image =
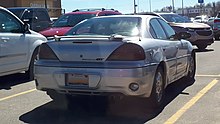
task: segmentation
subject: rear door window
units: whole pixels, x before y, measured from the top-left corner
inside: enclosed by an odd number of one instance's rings
[[[158,20],[164,29],[164,30],[166,33],[168,38],[169,38],[175,35],[175,31],[173,30],[171,26],[169,26],[166,22],[161,19],[158,19]]]
[[[152,29],[150,30],[152,30],[151,33],[152,36],[157,39],[167,39],[166,33],[164,31],[161,25],[157,20],[158,19],[152,19],[151,18],[150,25]],[[154,35],[153,33],[154,31]]]
[[[41,11],[36,11],[36,15],[37,15],[39,21],[46,21],[50,20],[48,17],[47,13],[44,12],[46,11],[43,11],[39,10]]]

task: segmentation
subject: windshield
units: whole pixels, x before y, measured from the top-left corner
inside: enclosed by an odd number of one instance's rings
[[[182,16],[175,14],[161,14],[161,15],[165,20],[169,22],[180,23],[190,23],[191,21],[187,19]]]
[[[90,19],[81,23],[75,27],[70,30],[70,31],[65,34],[68,35],[112,35],[114,34],[126,36],[138,36],[140,33],[139,28],[140,22],[140,18],[136,17],[138,18],[120,17],[107,17],[103,18],[96,18]]]
[[[68,15],[64,15],[59,18],[53,25],[53,27],[72,27],[74,26],[81,21],[85,19],[91,18],[97,16],[94,14],[66,14]]]

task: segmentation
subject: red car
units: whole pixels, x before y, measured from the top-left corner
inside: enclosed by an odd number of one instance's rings
[[[118,15],[122,14],[116,10],[112,9],[107,9],[101,8],[103,9],[87,9],[75,10],[72,12],[62,15],[51,27],[39,32],[40,33],[45,36],[47,37],[51,37],[55,35],[61,36],[65,34],[68,31],[74,26],[78,23],[85,19],[91,18],[97,16],[117,15]]]

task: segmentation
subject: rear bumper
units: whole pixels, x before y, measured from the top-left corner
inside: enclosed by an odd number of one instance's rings
[[[38,90],[42,90],[45,91],[50,90],[54,90],[61,93],[68,94],[94,95],[113,94],[118,93],[116,94],[121,94],[129,96],[133,96],[148,97],[150,96],[153,84],[154,75],[156,70],[156,65],[152,66],[150,66],[126,69],[119,69],[113,68],[115,69],[105,68],[78,68],[56,67],[48,67],[40,65],[35,65],[35,76],[36,86]],[[88,75],[89,79],[88,81],[88,85],[83,85],[85,86],[79,85],[69,85],[69,83],[67,83],[67,74],[83,74]],[[139,85],[139,87],[137,91],[132,91],[129,87],[130,83],[135,83]]]

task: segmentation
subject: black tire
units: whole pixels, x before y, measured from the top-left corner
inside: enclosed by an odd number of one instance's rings
[[[32,55],[28,70],[25,72],[28,79],[30,80],[34,80],[34,63],[37,58],[38,50],[38,48],[36,48]]]
[[[160,108],[164,100],[165,91],[164,88],[165,80],[164,73],[162,67],[158,67],[158,68],[155,74],[154,78],[153,87],[150,98],[150,103],[151,107],[156,108]]]
[[[190,59],[189,62],[189,66],[188,73],[185,79],[186,79],[189,84],[193,84],[191,83],[194,82],[195,75],[196,71],[196,56],[195,51],[193,51],[189,59]]]
[[[205,50],[206,49],[208,45],[206,44],[197,44],[199,45],[195,45],[197,46],[199,50]]]
[[[215,40],[219,40],[219,35],[214,36],[215,38]]]

